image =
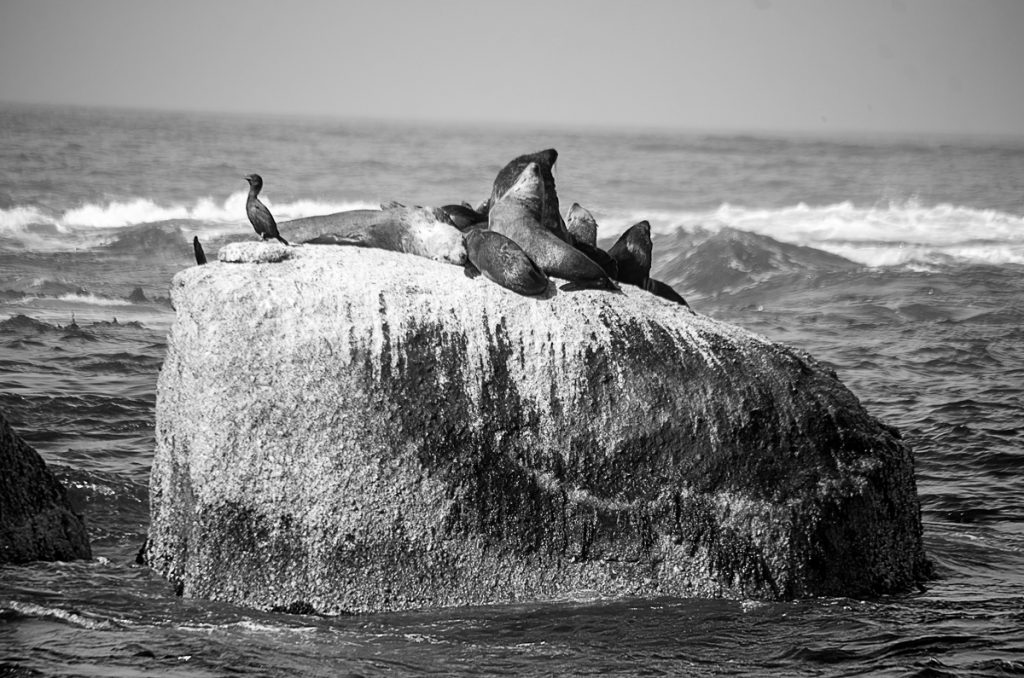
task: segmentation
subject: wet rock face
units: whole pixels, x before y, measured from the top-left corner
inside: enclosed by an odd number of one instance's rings
[[[331,613],[548,599],[590,590],[602,595],[787,598],[815,595],[866,595],[904,590],[927,576],[911,451],[892,430],[870,417],[835,375],[804,354],[640,291],[557,293],[546,299],[524,298],[446,264],[379,250],[306,247],[279,263],[218,263],[184,270],[174,280],[173,299],[178,313],[158,387],[156,456],[152,475],[149,562],[190,596],[220,599],[267,609],[300,609]]]
[[[58,561],[91,558],[91,548],[82,518],[73,511],[67,498],[66,490],[47,467],[43,459],[11,429],[2,413],[0,413],[0,563],[19,564],[37,560]]]

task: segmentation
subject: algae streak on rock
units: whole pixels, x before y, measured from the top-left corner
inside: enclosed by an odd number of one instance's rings
[[[584,590],[604,596],[710,596],[780,598],[816,595],[867,595],[906,589],[927,576],[911,451],[892,430],[873,419],[832,373],[806,355],[627,286],[622,294],[588,291],[525,299],[451,265],[380,250],[306,246],[278,263],[217,263],[181,271],[172,285],[177,316],[158,386],[157,447],[151,486],[150,564],[191,595],[260,607],[333,613],[563,598]]]

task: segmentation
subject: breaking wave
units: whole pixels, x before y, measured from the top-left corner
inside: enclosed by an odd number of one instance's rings
[[[730,228],[765,235],[784,242],[820,249],[872,267],[909,265],[976,264],[1024,264],[1024,217],[999,211],[942,204],[929,207],[908,201],[884,206],[860,207],[848,202],[818,207],[803,204],[775,209],[741,207],[726,203],[714,210],[686,212],[632,210],[618,213],[610,212],[600,221],[602,237],[615,237],[631,224],[645,218],[650,221],[655,238],[683,229],[699,228],[712,231]]]
[[[88,236],[90,231],[120,229],[146,224],[172,221],[192,222],[206,232],[217,233],[217,226],[231,226],[246,223],[245,206],[247,192],[239,191],[220,202],[208,197],[197,199],[193,204],[161,205],[148,198],[138,198],[128,201],[114,201],[103,204],[87,204],[61,212],[54,212],[32,205],[22,205],[0,210],[0,238],[13,238],[27,246],[45,249],[66,249],[97,244],[92,242],[84,243],[66,236]],[[299,200],[291,202],[275,203],[272,199],[261,196],[261,200],[269,207],[279,222],[304,217],[356,209],[377,208],[378,204],[361,201],[337,201]]]
[[[954,264],[1024,264],[1024,216],[993,210],[943,204],[928,206],[909,201],[864,207],[845,202],[823,206],[796,205],[778,208],[748,207],[725,203],[710,211],[631,210],[595,210],[602,238],[616,238],[626,227],[644,218],[650,221],[656,239],[679,229],[699,228],[710,231],[731,228],[767,236],[788,243],[817,248],[868,266],[924,266]],[[88,204],[53,215],[39,206],[22,205],[0,210],[0,238],[13,240],[30,249],[52,250],[95,247],[113,241],[124,229],[150,223],[175,222],[208,238],[228,234],[245,223],[245,191],[238,191],[220,202],[205,196],[191,204],[161,205],[148,198],[102,204]],[[304,199],[280,204],[261,196],[279,222],[299,218],[355,209],[377,208],[377,204],[369,201],[328,201]]]

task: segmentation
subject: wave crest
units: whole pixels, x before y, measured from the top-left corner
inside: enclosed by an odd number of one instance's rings
[[[610,212],[602,222],[601,236],[615,237],[631,224],[645,218],[650,221],[655,238],[683,229],[701,228],[710,231],[732,228],[826,251],[865,265],[876,267],[912,264],[1024,264],[1024,217],[994,210],[944,204],[927,206],[911,201],[860,208],[849,201],[820,207],[803,203],[781,208],[752,208],[725,203],[713,210],[699,211]]]
[[[102,204],[90,203],[59,213],[31,205],[0,209],[0,238],[10,238],[31,249],[60,250],[95,246],[109,241],[112,231],[148,224],[172,221],[194,222],[197,231],[214,237],[242,225],[248,229],[245,207],[247,191],[238,191],[220,202],[210,197],[199,198],[191,204],[162,205],[149,198],[142,197],[126,201],[113,201]],[[261,195],[262,200],[279,221],[357,209],[378,208],[377,204],[364,201],[323,201],[307,199],[278,203]]]

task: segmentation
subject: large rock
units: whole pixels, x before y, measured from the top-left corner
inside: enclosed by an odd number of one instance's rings
[[[91,549],[82,518],[74,512],[68,500],[66,490],[47,467],[41,456],[11,429],[2,413],[0,413],[0,563],[19,564],[39,560],[70,560],[91,558]]]
[[[481,278],[469,280],[458,267],[382,250],[306,246],[279,263],[216,263],[179,272],[172,286],[177,315],[158,386],[157,443],[151,486],[150,564],[189,594],[255,606],[331,613],[547,599],[578,594],[782,598],[817,595],[865,595],[904,590],[927,576],[911,451],[894,430],[871,418],[831,371],[799,352],[627,286],[622,293],[549,291],[549,299],[522,298]],[[266,245],[242,242],[221,258],[244,261]]]

